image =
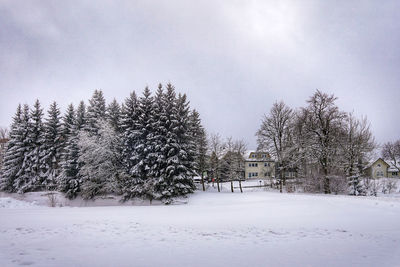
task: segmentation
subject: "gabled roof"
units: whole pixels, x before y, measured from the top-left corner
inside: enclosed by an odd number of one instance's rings
[[[384,162],[387,166],[389,169],[390,165],[384,160],[385,159],[379,158],[378,159],[367,164],[364,168],[365,169],[369,168],[378,161],[380,160]]]

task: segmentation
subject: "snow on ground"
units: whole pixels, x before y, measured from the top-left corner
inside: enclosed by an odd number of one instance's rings
[[[289,194],[261,191],[247,191],[243,194],[237,193],[231,194],[227,189],[222,193],[210,192],[197,192],[190,197],[187,205],[124,206],[84,207],[59,207],[53,208],[34,205],[9,198],[0,198],[0,266],[18,266],[22,265],[41,266],[400,266],[400,199],[323,195]]]

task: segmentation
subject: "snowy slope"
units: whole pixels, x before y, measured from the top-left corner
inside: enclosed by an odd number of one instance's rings
[[[28,204],[24,206],[19,201],[1,198],[0,211],[0,266],[17,266],[21,265],[44,266],[400,266],[400,203],[398,199],[365,198],[359,197],[287,194],[264,192],[228,193],[198,192],[191,196],[187,205],[155,206],[138,206],[62,208],[52,208]]]

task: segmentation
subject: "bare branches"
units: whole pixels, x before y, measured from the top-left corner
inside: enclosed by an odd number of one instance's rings
[[[394,142],[388,142],[383,145],[382,152],[382,157],[385,159],[389,160],[395,168],[399,171],[400,171],[400,140],[398,140]]]

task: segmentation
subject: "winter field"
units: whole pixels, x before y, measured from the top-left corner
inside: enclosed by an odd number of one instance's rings
[[[49,198],[41,193],[28,193],[24,202],[3,194],[0,198],[0,266],[19,266],[23,265],[40,266],[400,266],[400,199],[398,193],[388,197],[361,197],[326,195],[292,194],[281,194],[256,188],[248,189],[242,194],[237,191],[233,194],[229,192],[229,184],[225,184],[223,193],[217,193],[211,187],[206,193],[198,191],[179,204],[166,206],[142,204],[121,206],[97,206],[117,204],[113,199],[86,203],[89,207],[69,207],[64,205],[82,206],[83,201],[76,200],[72,203],[62,203],[59,195],[56,202],[64,207],[47,207]]]

